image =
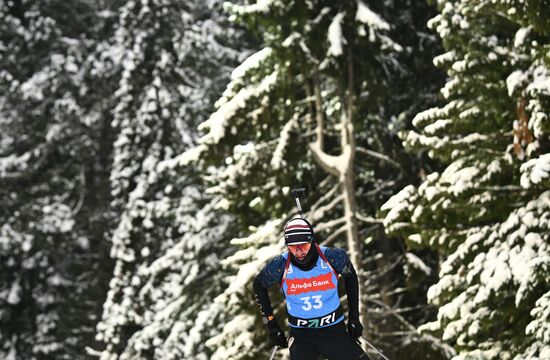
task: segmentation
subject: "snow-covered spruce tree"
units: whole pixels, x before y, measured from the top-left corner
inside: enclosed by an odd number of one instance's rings
[[[199,141],[199,146],[179,156],[177,160],[184,164],[192,160],[215,165],[217,170],[210,173],[211,192],[225,198],[219,205],[237,216],[242,232],[240,237],[232,240],[232,244],[243,249],[224,261],[228,268],[228,289],[215,300],[224,311],[218,315],[219,321],[227,323],[222,333],[208,341],[207,345],[215,351],[211,359],[248,359],[266,355],[267,346],[260,348],[253,344],[266,341],[251,292],[251,279],[268,260],[282,251],[281,230],[284,223],[294,212],[294,203],[287,193],[290,187],[300,184],[309,188],[306,217],[314,223],[317,233],[327,245],[339,242],[355,253],[354,261],[359,269],[364,267],[362,242],[373,230],[374,219],[364,215],[378,208],[400,181],[405,182],[407,174],[395,160],[380,152],[400,153],[391,146],[391,128],[383,119],[393,117],[393,132],[401,128],[399,114],[414,106],[412,93],[395,98],[389,89],[404,90],[402,86],[390,85],[388,79],[400,72],[401,79],[410,79],[411,68],[404,69],[399,66],[402,47],[389,38],[391,26],[363,2],[352,1],[341,3],[275,1],[230,7],[237,18],[262,37],[263,48],[243,62],[232,74],[232,80],[221,99],[217,102],[218,110],[199,127],[206,133]],[[377,190],[370,192],[365,190],[367,185],[360,184],[363,199],[377,199],[378,205],[357,203],[353,181],[356,177],[376,184]],[[353,166],[356,150],[364,156],[361,161],[372,166],[355,174]],[[407,54],[409,62],[414,54],[417,38],[409,36]],[[388,4],[379,2],[372,8],[393,14]],[[412,24],[412,19],[405,16],[399,19],[401,27]],[[384,184],[384,176],[391,177],[397,173],[400,179]],[[363,294],[367,293],[367,286],[377,285],[363,282]],[[409,4],[406,8],[411,16],[414,7]],[[385,304],[383,311],[391,310],[391,304]],[[285,314],[282,306],[278,314]]]
[[[437,319],[421,327],[421,332],[434,334],[455,348],[455,359],[545,359],[550,357],[550,286],[548,280],[550,276],[550,123],[548,116],[550,109],[550,7],[543,1],[439,1],[440,14],[429,22],[442,39],[447,52],[435,58],[434,63],[445,68],[449,78],[441,92],[446,102],[444,106],[419,113],[414,120],[417,130],[402,133],[406,144],[412,151],[427,151],[430,157],[444,164],[444,171],[430,174],[419,187],[408,186],[384,205],[386,230],[392,234],[406,236],[410,247],[428,247],[439,250],[441,258],[438,281],[428,292],[429,301],[439,308]]]
[[[88,57],[94,46],[96,11],[87,1],[37,1],[0,1],[0,329],[0,358],[12,360],[85,358],[84,346],[93,340],[95,319],[101,305],[102,281],[106,282],[101,256],[107,248],[102,238],[106,225],[105,210],[108,205],[107,156],[101,156],[104,124],[101,120],[101,102],[97,102],[99,85],[88,76],[91,66]]]
[[[230,230],[229,217],[220,215],[214,207],[215,201],[206,195],[200,185],[200,179],[194,167],[181,167],[171,159],[193,145],[196,125],[211,111],[213,100],[219,96],[239,52],[226,45],[236,36],[233,27],[226,26],[220,2],[153,1],[129,1],[120,9],[117,30],[111,42],[97,58],[99,70],[102,63],[119,65],[120,79],[115,95],[116,105],[113,110],[113,128],[119,135],[114,145],[114,162],[111,174],[113,210],[120,216],[112,237],[111,255],[116,262],[101,322],[97,326],[97,340],[103,343],[101,351],[89,349],[103,359],[209,359],[201,338],[212,336],[216,327],[209,316],[212,298],[222,291],[223,282],[217,273],[219,259],[229,247],[219,241],[223,233]]]

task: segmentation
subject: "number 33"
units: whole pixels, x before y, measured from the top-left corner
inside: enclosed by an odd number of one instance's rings
[[[305,311],[309,311],[313,308],[316,309],[320,309],[323,305],[322,301],[321,300],[322,295],[316,295],[318,296],[306,297],[299,298],[305,303],[302,307]],[[313,306],[311,302],[310,303],[310,298],[313,298],[315,303]]]

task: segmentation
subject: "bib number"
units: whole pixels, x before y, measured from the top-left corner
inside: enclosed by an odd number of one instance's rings
[[[315,309],[319,309],[323,306],[323,302],[321,300],[322,295],[315,295],[317,296],[307,297],[303,297],[299,299],[303,301],[304,305],[302,305],[302,309],[306,311],[310,311],[312,308]],[[314,299],[314,304],[311,303],[310,299]]]

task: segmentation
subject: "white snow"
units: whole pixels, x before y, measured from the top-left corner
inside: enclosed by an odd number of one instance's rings
[[[343,19],[346,13],[338,13],[333,19],[328,29],[328,34],[327,36],[329,44],[329,48],[327,52],[327,56],[332,56],[336,57],[343,54],[343,46],[346,42],[343,37],[341,25]]]
[[[28,80],[21,84],[20,88],[23,95],[23,99],[30,99],[34,100],[39,101],[43,100],[44,96],[43,91],[47,86],[47,82],[50,78],[50,74],[53,73],[50,68],[46,68],[41,71],[35,72]]]
[[[0,177],[6,177],[11,173],[18,172],[26,170],[29,166],[28,162],[31,158],[33,151],[28,151],[18,156],[14,153],[4,157],[0,157]]]
[[[526,81],[528,80],[528,76],[524,71],[520,70],[516,70],[510,74],[506,79],[506,83],[508,91],[508,95],[511,96],[515,91],[517,89],[525,85]]]
[[[521,47],[525,44],[525,40],[532,28],[530,26],[528,27],[523,27],[519,29],[518,30],[515,35],[514,40],[514,47],[517,48]]]
[[[199,139],[200,144],[214,145],[218,144],[221,139],[225,136],[225,132],[230,119],[236,115],[238,111],[244,109],[252,97],[259,97],[271,90],[277,82],[278,76],[278,72],[274,72],[266,77],[256,86],[249,86],[242,89],[233,97],[227,102],[222,105],[215,113],[211,115],[209,119],[199,125],[198,129],[201,130],[209,129],[208,133]]]
[[[430,275],[432,271],[430,267],[425,264],[419,257],[412,253],[408,252],[404,255],[406,255],[407,262],[413,266],[415,268],[421,271],[427,275]]]
[[[432,135],[441,130],[443,130],[449,125],[452,123],[452,120],[446,119],[438,119],[433,123],[428,125],[424,128],[424,132],[428,134]]]
[[[471,166],[463,167],[463,162],[459,160],[453,163],[447,167],[441,176],[440,183],[449,183],[448,191],[452,193],[456,196],[460,195],[465,191],[475,186],[474,178],[479,174],[480,170],[477,166]]]
[[[421,235],[419,234],[413,234],[409,236],[408,239],[413,242],[419,244],[421,244],[422,240]]]
[[[527,92],[534,92],[546,96],[550,95],[550,69],[544,65],[540,65],[535,67],[532,72],[533,80],[527,87]]]
[[[541,182],[548,179],[550,176],[550,154],[544,154],[537,158],[530,160],[522,165],[520,169],[521,175],[522,173],[520,183],[523,188],[528,188]]]
[[[381,30],[390,30],[390,25],[377,14],[370,9],[362,0],[358,0],[357,5],[356,20],[368,25],[370,27]]]
[[[443,88],[441,88],[440,92],[443,96],[446,99],[450,99],[455,89],[458,89],[461,83],[459,79],[455,77],[451,77],[445,84]]]
[[[262,203],[262,198],[260,197],[256,197],[251,201],[249,202],[249,206],[250,208],[254,208],[257,205],[261,203]]]
[[[430,123],[438,119],[450,118],[450,115],[453,110],[460,109],[464,104],[464,102],[460,100],[453,100],[449,102],[442,108],[431,108],[427,110],[423,111],[419,113],[414,117],[412,122],[415,127],[420,128],[427,126]]]
[[[242,6],[232,5],[231,8],[238,13],[242,14],[251,13],[261,13],[266,14],[270,12],[271,8],[274,4],[280,3],[280,0],[256,0],[256,2],[252,4]]]
[[[407,210],[409,203],[416,192],[416,188],[412,185],[408,185],[398,193],[390,198],[388,201],[381,206],[381,211],[388,211],[383,221],[384,226],[387,228],[392,226],[391,224],[395,222],[396,220],[401,218],[401,213]]]
[[[43,206],[43,216],[42,221],[38,224],[42,231],[47,232],[53,233],[57,232],[64,233],[70,232],[75,224],[73,217],[72,211],[70,207],[64,204],[60,203],[56,203],[52,204]]]
[[[277,170],[286,165],[286,163],[283,158],[285,149],[288,144],[289,139],[291,130],[297,126],[297,116],[293,116],[292,119],[285,124],[280,134],[279,140],[276,148],[273,154],[271,161],[271,165],[274,170]]]
[[[456,61],[456,52],[455,50],[451,50],[437,56],[433,58],[433,63],[436,67],[440,67],[446,64]]]
[[[281,46],[285,47],[289,47],[290,46],[298,40],[302,39],[302,35],[296,32],[292,32],[281,44]]]
[[[16,279],[16,280],[12,282],[8,295],[6,300],[8,304],[13,305],[18,305],[21,300],[22,290],[23,290],[20,284],[20,279]]]
[[[243,78],[252,70],[257,70],[262,64],[266,60],[272,55],[273,51],[271,47],[266,47],[248,57],[238,66],[232,71],[231,75],[231,79],[235,80]]]
[[[349,165],[349,159],[351,155],[352,148],[349,144],[344,145],[341,154],[337,156],[327,154],[321,149],[319,141],[317,141],[309,144],[311,150],[320,160],[320,162],[324,164],[333,171],[335,175],[340,176],[346,173],[347,169]]]

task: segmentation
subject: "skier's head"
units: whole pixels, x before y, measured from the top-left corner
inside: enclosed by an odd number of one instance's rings
[[[300,218],[293,218],[285,224],[284,231],[285,245],[297,245],[311,243],[313,239],[314,235],[313,227],[306,219]]]
[[[294,257],[298,263],[306,262],[308,258],[312,256],[311,252],[312,244],[314,237],[314,233],[312,225],[306,220],[302,218],[293,218],[285,226],[284,231],[285,245],[287,245],[289,251]]]

